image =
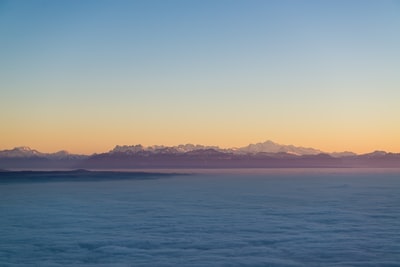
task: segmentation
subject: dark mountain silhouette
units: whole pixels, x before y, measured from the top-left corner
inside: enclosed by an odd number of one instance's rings
[[[343,152],[328,154],[316,149],[282,145],[277,144],[271,141],[247,146],[243,148],[236,148],[222,149],[218,147],[187,144],[172,147],[162,146],[145,147],[140,145],[128,146],[117,146],[109,152],[87,156],[70,154],[65,151],[54,153],[43,153],[26,147],[22,147],[0,151],[0,168],[7,169],[134,169],[169,168],[321,168],[352,167],[370,167],[395,168],[400,167],[400,154],[380,151],[359,155],[351,152]]]
[[[82,167],[89,168],[191,168],[270,168],[275,167],[286,168],[307,167],[305,168],[333,167],[400,167],[400,154],[387,153],[383,156],[381,155],[369,154],[356,156],[338,157],[334,157],[328,154],[324,153],[313,155],[295,155],[283,152],[275,153],[259,153],[237,154],[230,152],[223,152],[212,149],[205,149],[203,150],[197,150],[181,153],[160,153],[146,152],[142,151],[137,153],[105,153],[92,156],[84,161]]]
[[[74,167],[80,165],[82,161],[90,156],[71,154],[66,151],[61,151],[54,153],[43,153],[28,147],[18,147],[13,149],[0,151],[0,168],[13,169],[69,169]]]

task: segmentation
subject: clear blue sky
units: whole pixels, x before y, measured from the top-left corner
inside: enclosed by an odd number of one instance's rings
[[[269,139],[282,143],[311,146],[326,150],[350,150],[366,152],[372,149],[400,151],[400,1],[159,1],[0,1],[0,122],[2,126],[1,149],[25,144],[46,151],[63,149],[87,153],[104,151],[117,144],[158,144],[199,143],[226,146],[238,146]]]

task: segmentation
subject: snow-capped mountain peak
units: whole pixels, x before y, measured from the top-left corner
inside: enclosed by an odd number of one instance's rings
[[[300,155],[313,155],[323,153],[322,151],[317,149],[311,148],[299,147],[292,145],[282,145],[274,142],[270,140],[268,140],[262,143],[251,144],[247,146],[237,149],[243,153],[278,153],[283,152],[291,154]]]
[[[0,151],[0,156],[5,157],[29,157],[40,156],[43,154],[35,150],[34,150],[26,146],[20,146],[22,147],[18,147],[12,148],[14,149]]]
[[[75,159],[87,157],[86,156],[82,155],[80,155],[71,154],[67,151],[63,150],[53,153],[43,153],[29,147],[25,146],[20,146],[22,147],[16,147],[12,149],[0,151],[0,158],[37,158],[58,159],[70,159],[77,158]]]
[[[140,145],[124,145],[120,146],[120,145],[115,146],[115,148],[109,152],[114,153],[136,153],[144,150],[144,148],[143,146],[139,144]]]

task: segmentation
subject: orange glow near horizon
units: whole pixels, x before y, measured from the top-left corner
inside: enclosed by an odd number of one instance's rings
[[[399,8],[391,1],[372,1],[367,3],[330,1],[294,1],[289,5],[283,1],[237,1],[230,3],[215,1],[173,1],[167,5],[162,2],[128,1],[115,4],[111,1],[82,3],[78,1],[45,1],[39,5],[30,1],[8,1],[1,6],[0,27],[0,95],[0,150],[26,145],[42,152],[66,151],[86,154],[107,152],[117,145],[175,145],[188,143],[229,147],[239,147],[268,140],[281,144],[315,148],[326,152],[343,151],[366,153],[376,150],[400,152],[400,61]]]
[[[259,132],[249,129],[235,130],[231,129],[211,128],[202,132],[195,131],[180,133],[180,129],[171,129],[164,131],[156,127],[150,130],[145,129],[125,131],[119,130],[112,131],[100,128],[84,131],[80,128],[69,129],[68,132],[46,131],[39,128],[21,131],[3,131],[1,150],[22,146],[28,146],[42,152],[54,152],[62,150],[66,150],[72,153],[87,154],[107,152],[117,145],[132,145],[141,144],[145,146],[158,145],[171,146],[190,143],[195,144],[218,146],[222,148],[239,147],[246,146],[251,143],[256,143],[270,140],[280,144],[315,148],[327,152],[351,151],[359,154],[371,152],[375,150],[383,150],[389,152],[400,152],[400,144],[397,137],[400,136],[400,132],[394,132],[390,135],[385,135],[381,139],[378,132],[372,132],[368,135],[360,135],[356,132],[352,134],[329,133],[322,131],[313,136],[305,131],[295,133],[266,130]]]

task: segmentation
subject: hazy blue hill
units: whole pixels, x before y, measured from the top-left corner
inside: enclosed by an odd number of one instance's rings
[[[98,181],[121,180],[129,180],[154,179],[179,175],[179,174],[155,172],[127,172],[99,171],[90,171],[83,169],[77,169],[79,170],[65,171],[12,171],[0,172],[0,183],[32,182],[57,182],[74,181],[79,182]]]

